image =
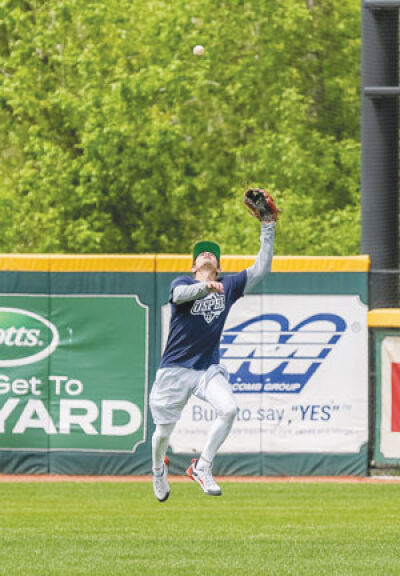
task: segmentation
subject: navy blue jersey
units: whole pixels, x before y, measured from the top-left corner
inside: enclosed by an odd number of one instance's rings
[[[220,359],[220,339],[228,313],[235,301],[242,297],[247,279],[247,270],[236,274],[223,276],[220,280],[224,286],[224,294],[208,293],[205,297],[178,305],[173,303],[170,297],[172,310],[168,340],[161,362],[160,367],[175,366],[180,366],[197,370],[205,370],[212,364],[218,364]],[[171,285],[171,298],[174,288],[180,285],[196,284],[198,281],[188,276],[182,276],[175,279]]]

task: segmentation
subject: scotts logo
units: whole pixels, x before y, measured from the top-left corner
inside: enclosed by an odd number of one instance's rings
[[[32,312],[16,308],[0,307],[0,367],[7,367],[18,366],[35,363],[49,356],[57,347],[59,343],[59,335],[55,326],[46,319]]]

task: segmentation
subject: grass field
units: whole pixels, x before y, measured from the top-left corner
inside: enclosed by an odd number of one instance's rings
[[[2,497],[0,516],[0,574],[6,576],[139,575],[203,575],[234,576],[267,575],[400,575],[400,485],[336,484],[311,484],[299,483],[277,484],[222,484],[224,493],[221,498],[206,497],[193,483],[173,483],[170,500],[162,505],[153,499],[151,483],[5,483],[0,486]]]

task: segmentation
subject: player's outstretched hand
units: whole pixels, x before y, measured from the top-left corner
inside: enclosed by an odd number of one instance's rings
[[[207,282],[207,287],[210,293],[211,292],[224,293],[224,287],[222,283],[221,282],[213,281],[209,281],[211,282]]]

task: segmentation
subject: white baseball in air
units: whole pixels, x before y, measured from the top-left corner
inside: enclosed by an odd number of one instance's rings
[[[196,45],[193,49],[193,54],[197,56],[201,56],[205,53],[205,49],[204,46],[200,45]]]

